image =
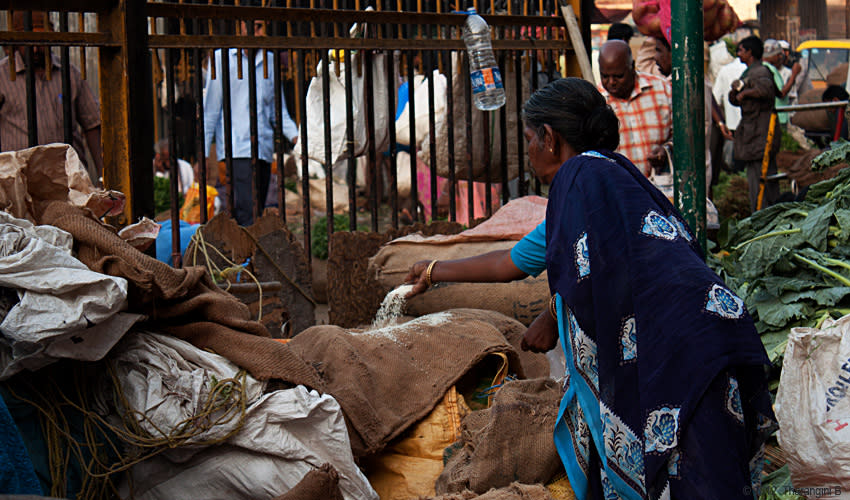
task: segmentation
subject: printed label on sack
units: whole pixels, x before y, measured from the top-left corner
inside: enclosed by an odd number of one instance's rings
[[[499,69],[496,67],[490,67],[471,73],[471,85],[473,94],[475,94],[494,89],[503,88],[503,85]]]

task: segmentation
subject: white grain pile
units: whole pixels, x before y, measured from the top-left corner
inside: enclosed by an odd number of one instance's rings
[[[401,315],[406,301],[405,296],[412,290],[413,285],[407,284],[403,284],[389,292],[384,299],[371,326],[371,330],[380,329],[395,324],[397,320]]]

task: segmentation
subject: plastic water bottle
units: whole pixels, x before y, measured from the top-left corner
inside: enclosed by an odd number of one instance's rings
[[[498,109],[505,104],[506,100],[501,74],[492,49],[489,26],[483,18],[478,16],[474,8],[469,8],[467,18],[462,30],[462,34],[469,56],[471,85],[473,97],[473,102],[478,109],[485,111]]]

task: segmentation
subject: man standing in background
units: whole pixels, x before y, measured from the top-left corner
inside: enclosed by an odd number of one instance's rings
[[[620,144],[617,151],[629,158],[648,178],[653,168],[650,162],[663,163],[665,159],[663,145],[672,140],[671,84],[666,78],[636,71],[635,65],[629,45],[621,40],[609,40],[601,48],[599,58],[601,85],[599,89],[620,120]]]
[[[763,206],[770,206],[778,197],[779,191],[778,181],[762,179],[763,159],[766,148],[770,147],[771,151],[766,178],[776,173],[775,153],[779,144],[778,136],[769,146],[768,140],[771,117],[775,108],[775,99],[779,92],[769,69],[762,64],[763,43],[757,36],[751,36],[739,42],[737,50],[738,57],[748,67],[739,79],[734,82],[728,96],[730,103],[741,108],[741,121],[735,133],[734,143],[734,157],[746,169],[748,181],[750,205],[753,213],[758,209],[758,196],[762,182],[764,182]]]
[[[4,151],[15,151],[30,147],[27,116],[26,66],[24,62],[25,46],[18,46],[9,56],[0,61],[0,94],[3,100],[0,109],[0,145]],[[64,143],[62,78],[61,74],[62,68],[58,61],[52,57],[45,46],[33,47],[33,69],[35,73],[35,95],[37,126],[37,144]],[[103,163],[101,141],[101,124],[99,106],[87,83],[83,81],[77,68],[69,65],[71,96],[72,145],[83,163],[86,159],[85,148],[87,144],[95,168],[87,167],[95,185],[100,186],[103,172]],[[45,12],[32,11],[32,32],[52,31]],[[13,31],[24,31],[24,11],[14,11],[12,25]],[[14,59],[15,80],[10,77],[10,65]]]
[[[247,50],[228,49],[224,54],[220,49],[215,51],[216,79],[212,79],[209,71],[206,76],[204,107],[205,157],[215,136],[217,159],[223,162],[225,158],[222,78],[229,78],[232,115],[232,134],[233,176],[232,182],[234,198],[233,216],[239,225],[246,226],[254,223],[253,174],[251,163],[251,144],[249,110],[249,79],[247,74],[243,74],[241,79],[237,78],[240,61],[244,71],[256,71],[256,82],[258,145],[257,173],[258,177],[257,195],[260,206],[264,206],[269,184],[274,148],[274,128],[276,117],[274,99],[274,81],[269,70],[269,78],[264,78],[262,49],[256,52],[253,64],[247,57]],[[282,97],[281,101],[282,133],[293,145],[297,142],[298,129],[288,112],[282,87]],[[265,36],[265,22],[254,21],[254,36]],[[230,75],[222,74],[221,57],[229,57]],[[271,66],[275,53],[270,52],[267,58]],[[242,30],[247,34],[247,27],[243,21]]]
[[[732,137],[741,119],[741,108],[730,103],[728,97],[733,81],[738,80],[747,67],[739,58],[735,57],[732,61],[721,67],[713,84],[712,91],[715,100],[722,108],[724,120],[718,125],[726,140],[723,147],[723,159],[727,166],[736,172],[743,168],[735,164],[733,157],[733,141]]]

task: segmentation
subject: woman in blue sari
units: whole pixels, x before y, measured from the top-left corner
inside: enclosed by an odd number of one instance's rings
[[[538,242],[520,241],[510,256],[490,254],[463,260],[417,263],[409,273],[418,293],[435,281],[493,281],[539,273],[542,251],[552,293],[551,312],[544,313],[528,329],[522,347],[539,352],[553,348],[558,334],[566,356],[564,393],[554,434],[555,443],[578,499],[757,499],[763,462],[764,442],[776,426],[766,382],[768,359],[744,304],[704,263],[703,255],[681,215],[626,157],[613,152],[619,143],[617,118],[598,91],[587,81],[569,78],[558,80],[532,94],[523,111],[529,160],[537,176],[550,185],[545,227],[536,231]],[[478,269],[501,261],[507,270],[481,275]],[[545,232],[545,246],[539,243],[540,234]]]

